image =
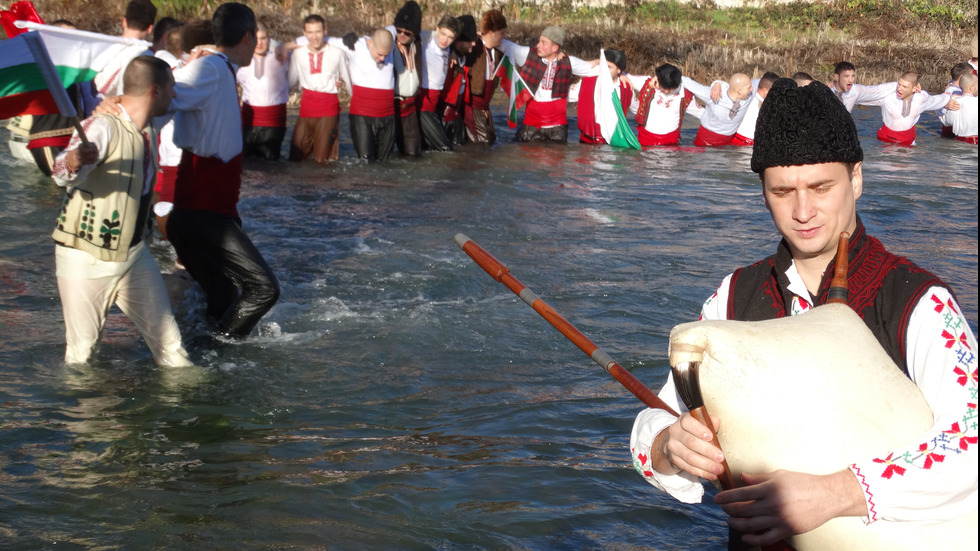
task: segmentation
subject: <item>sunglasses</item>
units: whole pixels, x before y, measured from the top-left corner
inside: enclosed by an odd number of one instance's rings
[[[414,36],[414,32],[404,29],[396,29],[397,33],[397,34],[406,36],[410,37]]]

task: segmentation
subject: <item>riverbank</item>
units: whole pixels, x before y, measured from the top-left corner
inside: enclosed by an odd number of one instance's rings
[[[623,49],[629,60],[629,72],[648,75],[663,62],[673,63],[697,80],[707,81],[741,71],[756,77],[769,70],[786,75],[802,70],[821,80],[830,78],[834,64],[845,58],[859,67],[858,81],[869,83],[890,81],[909,70],[920,73],[923,87],[935,93],[944,90],[950,66],[974,55],[977,26],[977,2],[966,0],[835,0],[827,2],[768,3],[758,6],[723,8],[711,2],[645,2],[626,0],[596,7],[569,0],[525,0],[499,4],[509,23],[509,38],[520,44],[534,44],[541,29],[550,23],[564,26],[569,37],[565,48],[570,54],[586,58],[597,57],[599,47]],[[336,2],[277,0],[250,3],[275,38],[286,39],[302,34],[301,19],[308,13],[321,13],[327,20],[329,34],[341,35],[351,31],[364,33],[374,27],[390,24],[403,0],[340,0]],[[95,0],[82,5],[70,0],[37,0],[38,9],[46,19],[67,18],[86,30],[116,33],[125,2],[118,0]],[[425,14],[423,28],[432,28],[443,13],[479,15],[488,8],[484,1],[468,0],[460,2],[421,2]],[[160,15],[189,19],[209,15],[217,3],[209,0],[156,0]]]

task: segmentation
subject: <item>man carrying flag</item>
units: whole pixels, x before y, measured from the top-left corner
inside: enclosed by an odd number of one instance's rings
[[[609,144],[621,147],[629,147],[641,149],[625,114],[631,104],[633,96],[632,86],[628,78],[623,77],[626,67],[626,55],[621,50],[601,50],[599,65],[594,70],[595,76],[583,77],[579,84],[573,88],[569,101],[578,101],[577,117],[581,143],[596,144]]]
[[[514,66],[520,67],[511,73],[511,111],[508,116],[509,121],[515,108],[519,108],[527,97],[524,120],[515,137],[520,142],[541,141],[567,143],[567,101],[573,75],[586,76],[598,61],[589,62],[563,53],[561,47],[565,40],[565,31],[556,25],[544,28],[535,49],[519,46],[505,39],[501,41],[501,46]]]

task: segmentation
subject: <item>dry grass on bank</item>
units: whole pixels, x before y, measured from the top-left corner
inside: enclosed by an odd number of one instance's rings
[[[963,0],[940,0],[935,2],[883,0],[829,0],[825,3],[776,6],[760,9],[718,9],[708,2],[687,6],[671,0],[659,2],[628,0],[620,6],[603,9],[575,8],[570,0],[548,0],[543,5],[524,0],[513,0],[498,5],[510,23],[508,37],[519,44],[533,45],[546,24],[561,24],[569,35],[564,49],[570,54],[589,59],[596,57],[600,47],[621,49],[627,54],[631,74],[651,74],[660,63],[674,63],[695,80],[708,81],[741,71],[757,77],[769,69],[785,76],[802,70],[823,81],[830,77],[834,64],[845,58],[859,67],[859,81],[870,83],[891,81],[907,70],[919,72],[924,88],[934,92],[944,89],[951,65],[969,58],[971,40],[976,36],[976,3]],[[302,33],[301,18],[310,13],[319,13],[327,19],[329,34],[342,35],[351,31],[362,33],[390,23],[404,0],[264,0],[249,3],[277,39],[290,39]],[[125,0],[34,0],[41,15],[48,19],[67,18],[83,29],[112,34],[119,33]],[[420,0],[425,15],[422,28],[433,28],[443,13],[480,15],[487,5],[486,0],[466,0],[454,3]],[[183,19],[209,16],[220,0],[155,0],[161,16],[172,15]]]

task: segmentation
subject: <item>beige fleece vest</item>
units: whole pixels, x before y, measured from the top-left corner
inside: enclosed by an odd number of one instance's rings
[[[117,262],[126,261],[133,238],[144,182],[143,158],[144,154],[143,134],[133,123],[111,115],[102,115],[113,126],[105,160],[89,174],[87,178],[67,192],[52,235],[54,240],[66,246],[87,252],[99,260]],[[150,137],[151,157],[155,175],[157,165],[156,140],[151,130]]]

